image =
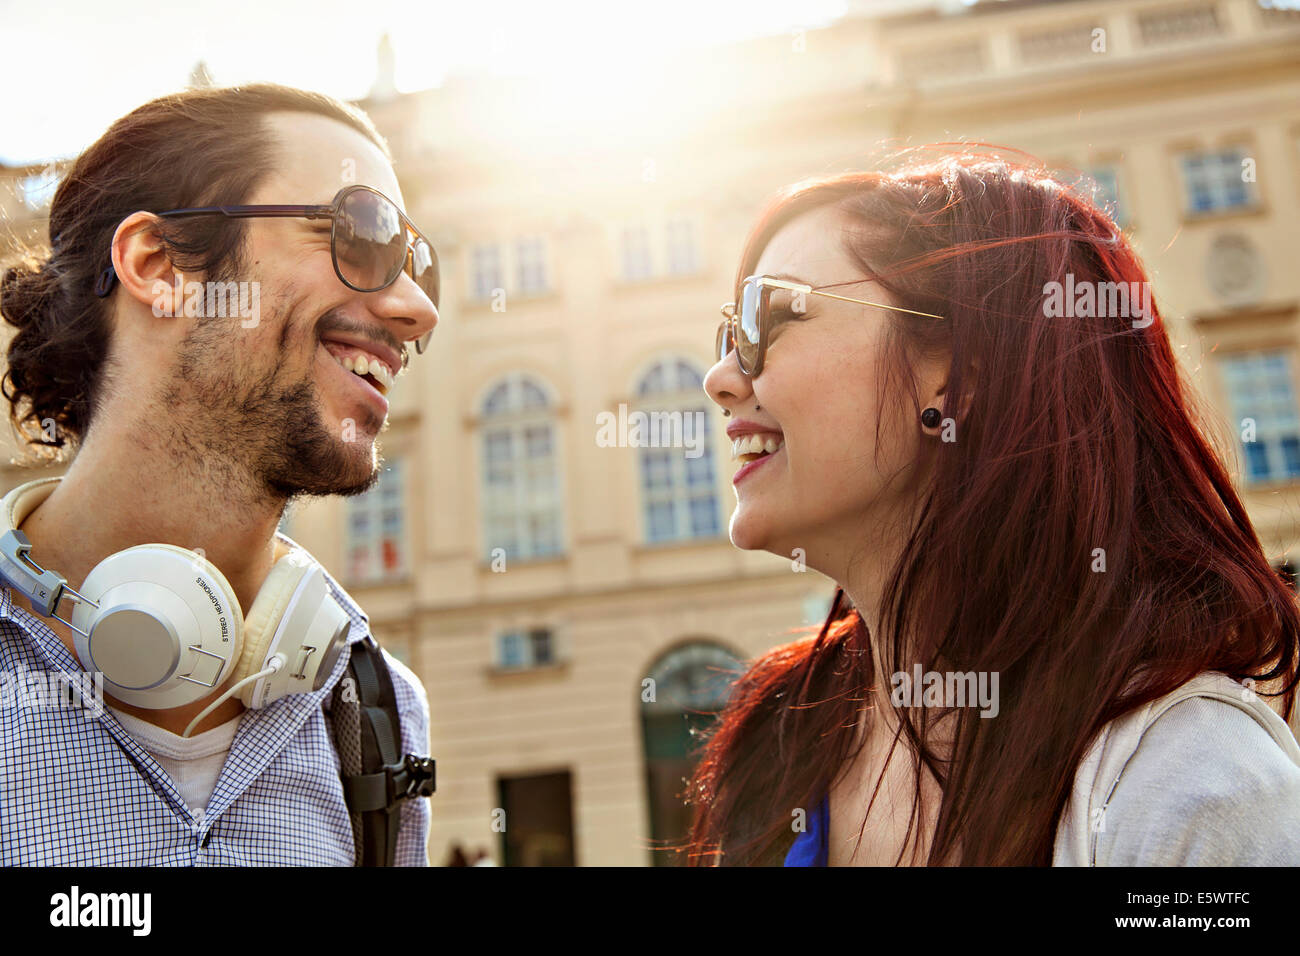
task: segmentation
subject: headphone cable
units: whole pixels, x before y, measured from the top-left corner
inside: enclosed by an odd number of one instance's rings
[[[286,660],[282,654],[275,654],[270,659],[266,668],[259,672],[249,676],[233,685],[194,718],[187,727],[181,737],[187,738],[198,723],[247,684],[277,673],[284,664]]]

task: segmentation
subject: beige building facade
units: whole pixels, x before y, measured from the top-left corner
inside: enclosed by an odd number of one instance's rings
[[[435,238],[444,270],[442,320],[429,350],[397,385],[382,447],[386,473],[364,497],[308,502],[291,510],[285,529],[329,567],[367,611],[378,639],[420,675],[430,695],[432,751],[440,766],[429,858],[443,863],[455,846],[510,864],[647,865],[653,841],[678,838],[686,816],[675,796],[689,767],[690,734],[721,701],[727,667],[796,636],[792,629],[819,622],[834,585],[788,558],[736,551],[727,540],[733,467],[721,417],[699,388],[711,359],[719,303],[730,298],[740,247],[765,198],[778,187],[809,176],[868,166],[880,146],[976,140],[1020,149],[1074,174],[1117,214],[1146,263],[1158,302],[1194,381],[1218,411],[1225,441],[1233,443],[1246,500],[1271,559],[1299,561],[1300,411],[1297,407],[1297,214],[1300,210],[1300,15],[1245,0],[1100,2],[857,5],[835,25],[667,59],[633,87],[586,76],[563,90],[537,82],[459,78],[429,92],[397,96],[383,77],[365,107],[392,143],[409,214]],[[617,425],[640,410],[680,427],[678,447],[633,447]],[[5,489],[30,476],[8,467]]]

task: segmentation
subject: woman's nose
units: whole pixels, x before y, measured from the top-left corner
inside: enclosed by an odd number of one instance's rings
[[[752,395],[752,387],[749,378],[740,369],[738,360],[734,352],[729,352],[710,369],[704,379],[704,389],[711,400],[725,410],[742,402]]]

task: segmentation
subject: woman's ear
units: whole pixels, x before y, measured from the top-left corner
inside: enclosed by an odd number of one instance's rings
[[[172,316],[180,313],[182,302],[176,301],[175,270],[158,233],[158,218],[149,212],[137,211],[123,220],[116,229],[111,244],[112,265],[118,280],[127,294],[138,302],[150,306],[155,316]]]
[[[969,414],[979,377],[980,363],[977,358],[968,361],[966,374],[961,384],[963,396],[957,410],[956,419],[958,424],[964,422]],[[945,373],[938,385],[931,391],[928,402],[922,404],[922,408],[931,407],[943,410],[945,397],[949,388],[950,376]]]
[[[975,393],[979,383],[981,364],[979,358],[974,358],[967,362],[965,379],[962,390],[962,399],[959,405],[959,421],[964,423],[969,415]]]

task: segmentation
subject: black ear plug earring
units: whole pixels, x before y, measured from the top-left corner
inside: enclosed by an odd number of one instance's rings
[[[729,417],[731,413],[730,412],[729,410],[724,409],[723,411],[724,417]]]
[[[94,294],[98,297],[103,298],[107,297],[111,290],[115,277],[115,271],[111,263],[97,278],[93,288]]]
[[[941,418],[941,413],[939,409],[933,407],[929,407],[922,412],[921,417],[922,424],[928,428],[933,428],[939,425]]]

